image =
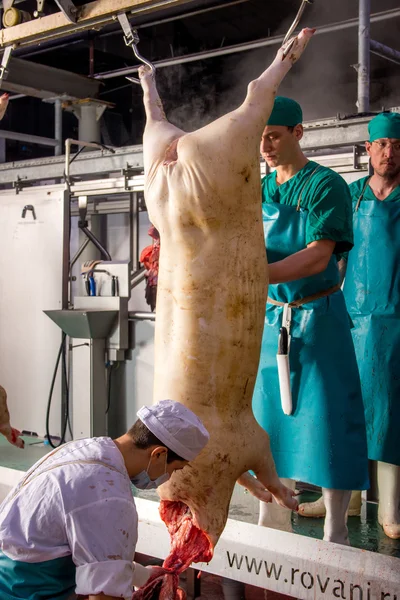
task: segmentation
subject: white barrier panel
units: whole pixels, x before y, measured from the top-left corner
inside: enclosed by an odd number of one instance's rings
[[[24,474],[24,472],[9,468],[4,467],[0,467],[0,503],[2,502],[14,486],[17,485]]]
[[[400,562],[398,558],[331,543],[228,519],[226,527],[216,548],[213,560],[208,564],[201,563],[193,565],[200,570],[292,596],[304,600],[400,600]],[[140,518],[137,552],[154,557],[163,559],[168,555],[170,548],[169,534],[159,515],[157,502],[134,498]],[[13,487],[23,475],[22,471],[0,467],[0,486]]]
[[[276,591],[304,600],[326,600],[338,598],[344,600],[400,600],[400,559],[301,536],[228,519],[227,525],[215,550],[214,559],[207,565],[201,563],[195,566],[200,570],[223,576],[259,587]],[[135,498],[140,519],[137,552],[164,559],[168,554],[170,546],[169,535],[159,516],[157,503],[146,500]]]

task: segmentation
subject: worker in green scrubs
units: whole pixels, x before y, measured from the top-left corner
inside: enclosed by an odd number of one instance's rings
[[[351,184],[350,188],[353,204],[353,216],[355,247],[349,255],[344,290],[345,300],[354,325],[352,331],[360,374],[365,411],[369,459],[377,461],[377,476],[379,495],[378,519],[388,537],[400,540],[400,386],[399,367],[400,345],[400,113],[381,113],[371,120],[369,126],[369,141],[365,142],[373,171],[372,177],[365,177]],[[323,513],[324,506],[322,501],[300,505],[301,513],[310,516]],[[354,501],[358,503],[359,513],[361,497],[354,493]]]
[[[352,489],[364,490],[369,486],[365,423],[360,383],[348,316],[340,283],[338,259],[353,247],[352,212],[348,186],[338,174],[306,158],[299,145],[303,134],[301,106],[289,98],[278,97],[262,136],[261,153],[268,166],[275,169],[262,180],[262,210],[266,248],[269,265],[269,286],[259,370],[253,400],[254,413],[261,426],[269,433],[278,475],[293,487],[298,480],[322,487],[327,512],[324,527],[324,539],[348,545],[347,512]],[[261,502],[259,524],[289,530],[288,512]]]

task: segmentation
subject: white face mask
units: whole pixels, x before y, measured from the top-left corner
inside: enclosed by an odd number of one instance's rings
[[[144,490],[156,489],[156,488],[165,483],[170,479],[170,475],[166,472],[167,468],[167,453],[165,459],[165,469],[164,474],[154,480],[151,479],[148,473],[149,468],[151,463],[152,458],[151,456],[146,470],[144,470],[137,475],[131,478],[131,482],[136,488]]]

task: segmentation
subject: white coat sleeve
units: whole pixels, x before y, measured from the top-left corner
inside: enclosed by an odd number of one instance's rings
[[[135,588],[140,588],[146,584],[149,579],[151,574],[151,570],[145,567],[139,563],[134,562],[133,565],[134,570],[133,577],[132,581]]]
[[[75,509],[66,515],[66,529],[73,560],[76,566],[76,594],[89,595],[103,594],[129,600],[132,596],[134,567],[133,561],[137,538],[137,526],[138,518],[134,502],[120,497],[108,497]]]

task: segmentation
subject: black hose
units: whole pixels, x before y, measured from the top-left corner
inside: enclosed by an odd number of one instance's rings
[[[111,377],[114,365],[115,364],[111,364],[109,367],[108,371],[107,394],[107,406],[106,413],[104,414],[108,414],[110,407],[111,403],[112,379]]]
[[[66,358],[67,354],[67,346],[65,341],[63,348],[63,355],[62,353],[63,361],[63,371],[64,375],[65,393],[65,410],[64,417],[67,422],[69,432],[72,440],[73,438],[72,426],[70,421],[69,406],[69,381]]]
[[[79,229],[86,235],[99,251],[104,259],[107,261],[112,261],[111,255],[109,253],[102,245],[100,242],[94,235],[87,227],[86,225],[80,222],[78,225]]]
[[[63,332],[62,340],[57,357],[56,363],[51,383],[46,413],[46,434],[49,444],[52,448],[57,448],[65,442],[65,437],[67,425],[69,421],[69,387],[67,381],[66,356],[66,351],[65,347],[66,341],[66,334]],[[64,424],[59,445],[54,445],[51,438],[49,422],[50,418],[51,406],[53,393],[59,365],[61,357],[62,359],[63,370],[66,393],[66,397],[64,419]]]

